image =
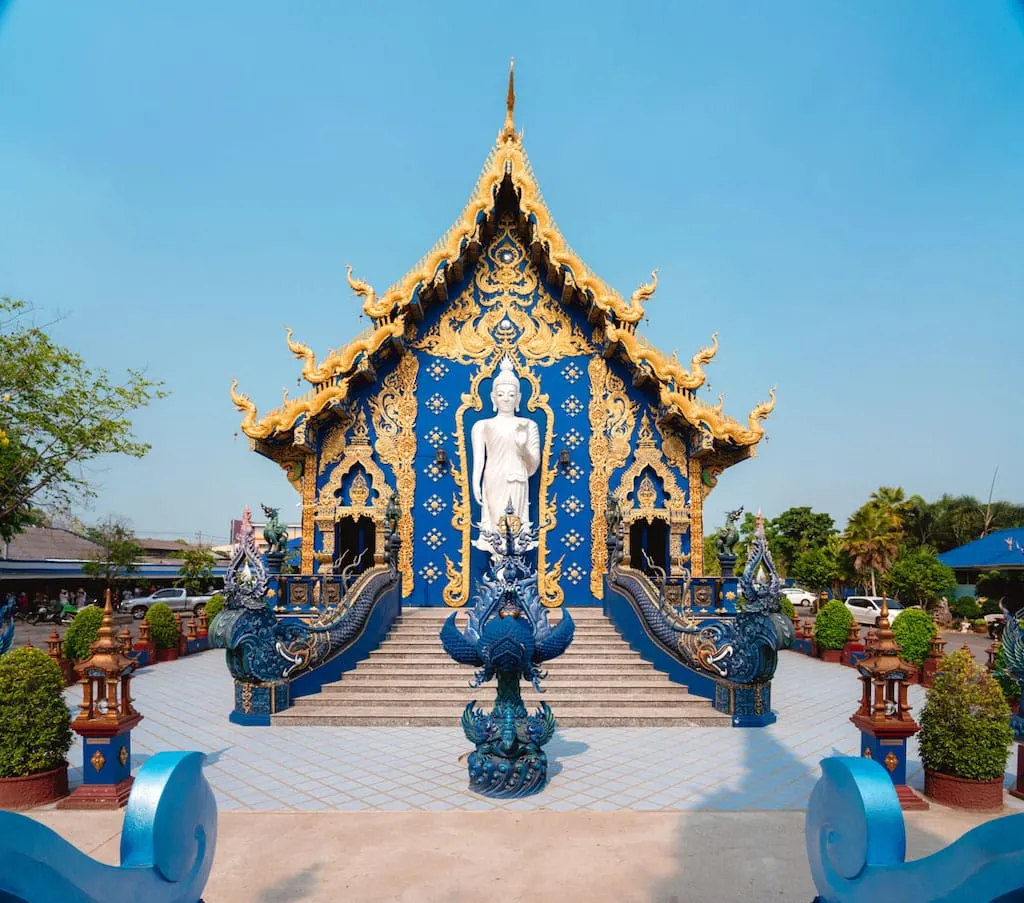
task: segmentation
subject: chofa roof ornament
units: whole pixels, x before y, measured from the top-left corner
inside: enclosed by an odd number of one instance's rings
[[[242,522],[236,537],[236,548],[228,567],[225,579],[226,608],[236,608],[262,609],[266,604],[266,595],[268,584],[268,575],[256,547],[250,509],[246,506],[243,510]]]

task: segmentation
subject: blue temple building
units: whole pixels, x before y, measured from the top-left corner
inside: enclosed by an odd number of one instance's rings
[[[471,487],[473,426],[492,414],[491,389],[501,361],[510,360],[523,391],[519,415],[536,423],[540,461],[528,485],[531,515],[540,529],[536,562],[544,605],[602,605],[609,566],[608,505],[616,505],[622,520],[624,564],[664,570],[668,586],[685,574],[687,584],[704,574],[702,514],[705,499],[724,469],[753,455],[774,405],[774,391],[741,422],[697,397],[718,346],[716,335],[686,363],[659,350],[637,330],[657,285],[657,274],[626,298],[604,282],[568,247],[545,204],[514,122],[514,88],[510,74],[506,119],[466,207],[437,244],[400,281],[380,293],[349,270],[348,280],[372,326],[365,333],[322,357],[287,330],[287,347],[300,360],[308,391],[265,413],[233,383],[231,392],[253,449],[282,467],[302,501],[301,572],[326,576],[358,562],[358,570],[384,561],[386,506],[394,491],[401,509],[399,567],[404,605],[461,607],[470,602],[472,582],[485,570],[486,553],[473,545],[481,512]],[[290,593],[306,593],[305,584],[293,583]]]

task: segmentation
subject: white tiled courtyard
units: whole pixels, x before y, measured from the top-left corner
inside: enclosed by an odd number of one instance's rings
[[[790,652],[782,653],[772,692],[778,723],[762,729],[678,727],[652,728],[571,728],[559,731],[547,747],[550,779],[544,791],[525,800],[493,801],[468,792],[466,767],[458,758],[472,749],[457,723],[461,712],[452,711],[452,727],[242,727],[229,723],[233,687],[221,651],[214,650],[142,670],[132,684],[137,708],[146,717],[132,735],[135,767],[158,750],[193,749],[208,753],[206,773],[222,810],[613,810],[791,810],[804,808],[823,756],[858,753],[857,733],[849,721],[860,693],[855,671]],[[912,740],[909,783],[919,789],[924,781]],[[923,701],[923,690],[914,686],[909,697],[916,709]],[[480,700],[491,703],[494,686],[482,688]],[[71,762],[80,763],[80,747],[72,748]],[[72,784],[80,782],[80,766],[72,769]],[[68,689],[69,702],[77,702],[77,687]]]

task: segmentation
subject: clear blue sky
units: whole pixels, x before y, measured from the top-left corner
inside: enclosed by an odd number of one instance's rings
[[[721,350],[711,370],[712,397],[726,389],[726,409],[740,418],[777,383],[779,402],[758,457],[727,472],[707,503],[707,529],[738,503],[774,514],[791,505],[810,505],[843,521],[879,484],[897,484],[931,499],[945,491],[984,496],[998,464],[997,496],[1023,501],[1021,392],[1024,388],[1024,19],[1011,1],[892,0],[720,3],[387,4],[101,0],[85,3],[13,0],[0,21],[0,291],[66,314],[56,335],[98,365],[145,367],[174,393],[138,417],[138,432],[154,449],[143,461],[110,460],[96,473],[103,495],[85,519],[121,513],[143,534],[226,537],[243,504],[276,503],[294,518],[296,497],[278,467],[249,451],[227,392],[231,374],[265,411],[296,386],[299,365],[284,345],[285,324],[322,354],[359,331],[359,305],[344,282],[345,261],[381,290],[418,260],[459,214],[502,121],[508,57],[516,56],[517,120],[548,203],[568,241],[605,280],[627,294],[658,265],[661,282],[647,334],[686,359],[719,328]]]

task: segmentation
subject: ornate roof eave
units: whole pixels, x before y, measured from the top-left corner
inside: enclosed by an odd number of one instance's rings
[[[657,382],[660,404],[695,428],[707,427],[718,446],[754,447],[764,435],[762,422],[775,407],[775,390],[749,413],[747,426],[721,412],[722,404],[708,406],[692,395],[706,380],[705,367],[718,351],[717,334],[690,359],[690,370],[682,366],[676,354],[666,356],[635,331],[658,284],[656,269],[650,283],[641,284],[625,303],[621,295],[598,278],[565,241],[546,206],[523,146],[522,134],[514,129],[514,81],[510,70],[506,118],[470,198],[455,224],[401,280],[388,288],[380,298],[369,282],[353,277],[351,266],[346,265],[348,284],[363,300],[363,310],[374,325],[354,341],[316,361],[314,351],[285,332],[289,350],[303,361],[302,375],[314,389],[259,418],[255,404],[232,383],[231,398],[243,416],[242,429],[248,437],[260,439],[290,430],[301,417],[312,419],[329,405],[346,398],[355,371],[389,343],[400,345],[411,321],[422,319],[423,307],[435,298],[446,299],[448,286],[460,280],[465,266],[474,262],[496,220],[499,190],[506,181],[512,186],[520,211],[519,223],[535,264],[546,270],[546,278],[560,288],[563,303],[575,303],[587,310],[589,319],[603,328],[610,353],[621,352],[629,364]]]

